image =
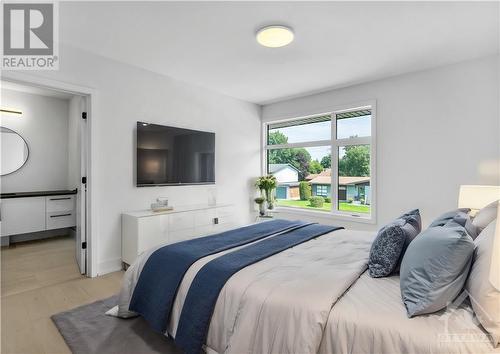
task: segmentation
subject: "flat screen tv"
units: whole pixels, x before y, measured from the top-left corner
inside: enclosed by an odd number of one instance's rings
[[[215,133],[151,124],[137,121],[136,182],[137,186],[179,185],[190,184],[215,184]]]

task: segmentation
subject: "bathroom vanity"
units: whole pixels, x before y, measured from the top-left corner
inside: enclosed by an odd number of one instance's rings
[[[58,190],[56,191],[43,191],[11,193],[4,193],[0,195],[0,214],[2,245],[9,243],[3,238],[26,234],[72,227],[76,226],[76,196],[77,190]]]

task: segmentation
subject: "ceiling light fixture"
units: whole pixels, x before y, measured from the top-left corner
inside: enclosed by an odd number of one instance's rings
[[[291,28],[285,26],[277,25],[273,25],[264,27],[257,31],[256,37],[257,42],[263,46],[267,47],[276,48],[285,46],[291,43],[294,39],[294,34]]]

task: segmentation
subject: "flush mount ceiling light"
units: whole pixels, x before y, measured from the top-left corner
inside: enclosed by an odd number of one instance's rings
[[[291,28],[285,26],[277,25],[262,27],[256,34],[256,38],[257,42],[263,46],[267,47],[276,48],[285,46],[291,43],[294,38],[294,34]]]

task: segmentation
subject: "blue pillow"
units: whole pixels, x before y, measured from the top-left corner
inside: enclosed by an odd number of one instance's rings
[[[446,224],[454,223],[458,224],[464,227],[469,236],[471,236],[473,240],[477,238],[481,231],[477,226],[473,224],[469,214],[461,214],[454,217],[453,220],[450,221]]]
[[[368,265],[369,269],[369,275],[376,278],[388,276],[398,269],[402,255],[407,246],[416,236],[421,231],[419,210],[414,210],[404,214],[393,222],[380,229],[372,245],[370,252]]]
[[[404,245],[400,260],[401,260],[408,246],[413,240],[421,231],[421,217],[418,208],[404,214],[400,217],[407,221],[406,225],[404,226],[406,235],[405,245]]]
[[[449,221],[452,220],[457,216],[461,216],[466,215],[470,212],[470,209],[466,208],[462,208],[454,210],[445,213],[436,218],[428,227],[443,226]]]
[[[453,220],[462,226],[464,226],[468,234],[474,239],[478,236],[481,230],[473,224],[469,214],[470,209],[466,208],[460,208],[462,209],[457,209],[443,214],[437,218],[431,223],[429,227],[441,226],[445,225]]]
[[[474,242],[461,224],[451,218],[442,226],[436,226],[430,227],[420,234],[409,246],[402,260],[400,272],[400,286],[402,298],[409,317],[438,311],[446,307],[461,291],[467,278],[471,264],[474,250]]]
[[[406,219],[408,221],[416,227],[421,227],[421,217],[419,211],[419,209],[415,209],[406,213],[399,217],[400,218]]]

